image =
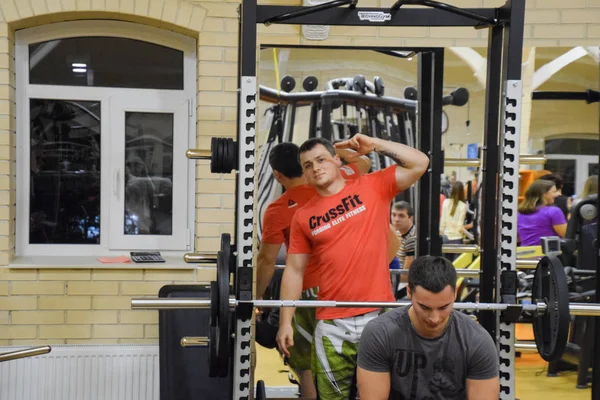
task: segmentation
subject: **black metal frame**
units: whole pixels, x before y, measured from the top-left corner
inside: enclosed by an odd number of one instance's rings
[[[416,26],[488,28],[489,33],[486,114],[482,192],[484,206],[481,223],[482,273],[480,289],[481,302],[496,302],[496,277],[498,273],[498,204],[495,197],[498,192],[498,183],[500,168],[501,121],[505,118],[500,115],[503,105],[502,85],[507,79],[520,80],[521,57],[523,37],[524,0],[508,0],[503,7],[463,9],[428,0],[416,0],[398,1],[392,8],[357,8],[357,0],[338,0],[315,7],[293,6],[257,5],[257,0],[243,0],[240,6],[239,55],[239,105],[247,101],[241,77],[256,77],[257,24],[283,24],[349,26],[408,27]],[[421,207],[419,215],[427,213],[427,223],[421,226],[418,254],[429,253],[438,255],[441,251],[439,232],[439,195],[431,196],[438,193],[443,159],[441,148],[441,117],[443,50],[427,48],[404,49],[418,53],[424,68],[420,70],[419,132],[430,132],[422,135],[418,147],[428,155],[431,161],[429,173],[421,179],[421,203],[426,197],[431,208]],[[247,341],[236,336],[233,362],[234,396],[237,400],[248,398],[252,386],[250,382],[250,363],[246,356]],[[252,286],[248,288],[246,275],[243,284],[237,284],[236,297],[241,299],[252,298]],[[250,232],[246,221],[241,221],[236,217],[236,239],[245,238]],[[496,338],[497,321],[484,314],[481,319],[482,325]],[[238,130],[239,154],[245,154],[253,144],[247,136],[243,142]],[[249,329],[247,315],[237,315],[237,323],[243,323],[236,331],[243,334],[245,329]],[[244,252],[244,259],[237,262],[238,268],[235,279],[240,280],[240,265],[251,268]],[[237,183],[239,197],[248,183],[238,178]],[[406,8],[403,4],[420,4],[430,8]],[[245,116],[240,111],[238,129],[243,127]],[[429,238],[427,243],[421,242],[423,233]]]
[[[600,332],[600,318],[596,317],[594,320],[594,330],[595,334],[594,341],[594,352],[592,362],[592,400],[600,400],[600,351],[599,353],[600,345],[600,335],[597,334]],[[596,260],[596,270],[597,276],[600,271],[600,222],[597,226],[597,235],[596,246],[598,250]],[[600,279],[596,278],[596,287],[595,289],[596,299],[600,298]],[[597,206],[597,210],[600,210],[600,196],[598,196]],[[600,117],[599,122],[598,131],[600,137]],[[599,154],[599,165],[600,163],[600,152]],[[599,69],[599,79],[600,77],[600,67]],[[599,104],[599,114],[600,112],[600,102]]]

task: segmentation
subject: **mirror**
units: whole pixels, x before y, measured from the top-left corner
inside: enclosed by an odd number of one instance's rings
[[[268,163],[268,155],[271,148],[280,141],[291,141],[300,146],[309,137],[322,136],[329,137],[334,141],[349,137],[357,132],[396,141],[416,147],[419,139],[415,102],[419,100],[418,85],[418,56],[404,51],[293,47],[263,48],[259,54],[260,101],[258,105],[257,136],[257,231],[260,236],[264,211],[271,202],[282,194],[283,188],[274,179]],[[598,136],[599,113],[597,92],[599,88],[599,49],[587,47],[565,48],[532,48],[524,48],[522,71],[523,92],[520,151],[522,155],[538,155],[546,157],[545,163],[520,164],[520,201],[532,181],[547,173],[559,173],[565,181],[561,193],[574,200],[583,192],[589,177],[598,174],[598,155],[600,151]],[[444,63],[441,141],[445,159],[478,159],[483,144],[486,115],[486,48],[445,48]],[[477,196],[479,168],[472,166],[452,166],[448,161],[440,177],[440,193],[450,198],[454,182],[463,182],[467,209],[465,222],[467,226],[478,218]],[[268,386],[296,388],[285,373],[276,374],[272,372],[287,369],[276,350],[263,348],[258,344],[256,379],[263,379]],[[444,254],[453,259],[456,268],[467,268],[479,262],[473,253]],[[459,301],[476,301],[476,285],[469,285],[467,280],[460,280]],[[398,196],[396,200],[405,200],[415,207],[423,206],[416,187]],[[370,154],[372,172],[393,164],[390,159]],[[460,242],[466,244],[477,244],[477,230],[469,226]],[[517,326],[517,340],[528,341],[533,339],[529,325]],[[536,378],[531,375],[531,379],[517,396],[526,397],[527,385],[535,385]],[[321,102],[323,94],[335,94],[327,105]],[[285,264],[285,245],[278,257],[278,264]],[[567,385],[574,385],[574,378],[568,380]]]

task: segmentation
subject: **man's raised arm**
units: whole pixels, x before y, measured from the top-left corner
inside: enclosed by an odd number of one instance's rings
[[[429,165],[429,158],[425,154],[418,150],[402,144],[360,134],[357,134],[350,139],[336,144],[336,148],[350,148],[356,150],[356,155],[352,158],[361,156],[369,153],[375,151],[392,159],[397,163],[396,176],[397,187],[399,191],[405,190],[414,184],[426,171]]]

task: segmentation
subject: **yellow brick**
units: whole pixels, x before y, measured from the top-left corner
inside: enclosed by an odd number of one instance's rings
[[[149,4],[149,0],[135,0],[134,9],[134,14],[138,15],[147,16],[148,14]]]
[[[119,0],[105,0],[106,5],[105,6],[106,11],[113,12],[118,12],[119,10]]]
[[[159,291],[165,284],[161,282],[121,282],[121,295],[132,295],[136,296],[143,295],[150,295],[157,296]]]
[[[223,108],[223,114],[224,112],[223,120],[226,121],[237,121],[238,115],[238,111],[236,108],[228,107],[227,108]]]
[[[562,39],[581,38],[585,37],[585,25],[569,24],[571,25],[536,25],[533,27],[534,31],[534,38],[558,38]]]
[[[67,339],[65,344],[84,345],[99,345],[116,344],[120,343],[118,339]]]
[[[203,106],[205,105],[210,106],[234,106],[237,102],[237,97],[236,93],[226,92],[218,93],[220,92],[198,92],[198,105]],[[8,189],[8,187],[5,188],[0,185],[0,189]]]
[[[600,25],[588,25],[588,35],[587,33],[588,38],[599,38],[600,36]]]
[[[596,39],[559,39],[558,42],[558,46],[560,47],[564,47],[569,46],[567,47],[584,46],[597,46],[598,44],[598,40]]]
[[[8,22],[16,21],[16,20],[20,19],[20,17],[18,13],[18,10],[15,4],[15,2],[11,1],[3,1],[2,4],[2,10],[4,17],[4,19]]]
[[[592,10],[589,9],[585,10],[565,10],[561,11],[560,23],[573,23],[577,24],[590,23],[598,23],[600,20],[600,9]]]
[[[91,0],[77,0],[77,9],[80,11],[87,11],[91,10]]]
[[[559,10],[528,10],[525,14],[525,24],[554,23],[559,23]]]
[[[140,338],[144,337],[144,325],[94,325],[93,336],[95,338]]]
[[[67,311],[67,315],[66,324],[113,324],[118,323],[118,311],[114,310],[107,310],[105,311]]]
[[[37,330],[37,326],[18,326],[6,326],[0,327],[0,339],[31,339],[36,338]]]
[[[211,136],[232,136],[236,134],[237,124],[232,122],[208,122],[203,121],[199,122],[198,121],[197,130],[198,135]],[[212,177],[216,176],[213,173],[211,176]],[[209,170],[209,168],[206,169]]]
[[[337,26],[330,26],[330,36],[362,36],[375,37],[377,34],[377,27],[359,27]]]
[[[91,276],[91,270],[59,269],[41,269],[39,272],[39,280],[69,281],[78,280],[90,280]]]
[[[196,197],[196,207],[203,208],[219,208],[222,200],[220,195],[208,194],[197,194]],[[207,227],[210,228],[210,226]]]
[[[0,311],[0,325],[5,325],[9,324],[9,311]]]
[[[33,296],[12,296],[8,297],[0,297],[0,310],[20,310],[37,309],[37,298]]]
[[[198,78],[198,90],[209,91],[222,91],[223,87],[223,80],[219,77],[204,77],[202,76]]]
[[[207,2],[202,2],[202,6],[207,10],[207,17],[216,17],[237,18],[237,10],[238,4],[211,3]]]
[[[216,267],[212,267],[205,266],[207,267],[201,267],[196,269],[196,276],[197,282],[209,282],[215,280],[216,280]]]
[[[234,221],[235,213],[231,210],[207,210],[201,209],[196,211],[196,221],[199,223],[233,223]]]
[[[235,191],[235,187],[234,182],[230,181],[208,180],[203,180],[201,190],[202,193],[232,193]],[[205,222],[212,222],[210,221],[202,221]]]
[[[552,9],[557,8],[586,8],[586,0],[572,0],[568,1],[558,0],[538,0],[536,3],[536,8],[541,9],[550,8]]]
[[[148,338],[158,338],[159,336],[159,326],[157,325],[145,325],[145,337]]]
[[[238,49],[236,48],[226,48],[225,51],[225,61],[228,62],[232,62],[237,63],[238,61]]]
[[[39,337],[43,339],[57,338],[61,339],[78,338],[91,338],[91,325],[74,325],[52,326],[45,326],[43,325],[39,327]]]
[[[0,204],[5,205],[14,204],[14,200],[13,202],[11,198],[11,193],[15,192],[13,191],[0,191]]]
[[[93,272],[92,279],[96,281],[112,281],[143,280],[143,270],[94,270]]]
[[[0,253],[0,265],[8,265],[14,258],[14,253],[12,252],[2,252],[4,253]]]
[[[164,4],[161,19],[162,20],[167,22],[174,23],[176,19],[177,15],[178,7],[180,3],[181,2],[166,1]],[[187,23],[183,26],[187,27]]]
[[[64,315],[64,311],[13,311],[11,315],[12,324],[26,324],[34,325],[55,324],[64,324],[65,320]]]
[[[201,224],[202,228],[197,232],[197,236],[200,237],[214,237],[220,235],[220,225],[212,224]]]
[[[199,106],[197,109],[198,121],[205,121],[209,120],[212,121],[217,120],[221,120],[222,116],[222,107],[217,107]]]
[[[222,202],[221,206],[224,208],[233,209],[235,206],[235,196],[233,195],[222,195],[221,198],[222,198]]]
[[[120,316],[120,324],[158,324],[158,320],[159,314],[157,311],[140,311],[122,310]]]
[[[431,27],[430,30],[430,37],[435,38],[478,38],[478,31],[472,28],[458,27]],[[412,43],[412,41],[409,42]]]
[[[91,9],[94,10],[99,10],[104,11],[105,9],[105,1],[103,0],[92,0],[91,5]]]
[[[54,294],[61,295],[65,294],[65,284],[62,282],[13,282],[11,285],[11,295],[19,295],[28,294],[32,295],[43,294]]]
[[[259,39],[259,44],[265,43],[270,44],[274,43],[281,46],[288,45],[295,45],[300,44],[300,36],[292,35],[263,35],[263,37]]]
[[[66,310],[71,309],[91,309],[91,297],[83,296],[39,296],[39,309],[62,309]]]
[[[67,342],[63,339],[18,339],[14,340],[11,340],[11,346],[30,346],[51,345],[59,345],[64,344]]]
[[[199,32],[203,31],[203,26],[207,11],[205,8],[198,6],[194,6],[193,10],[192,10],[188,27],[192,30]]]
[[[151,18],[157,19],[161,19],[164,1],[165,0],[150,0],[148,16]]]
[[[63,11],[73,11],[77,10],[76,0],[61,0],[61,3]]]
[[[10,185],[11,181],[9,176],[0,176],[0,190],[7,190],[11,189]]]
[[[487,41],[484,39],[454,39],[454,46],[457,47],[487,47]]]
[[[0,296],[7,296],[9,292],[8,285],[9,287],[9,283],[7,282],[0,282]]]
[[[382,27],[378,29],[378,36],[381,37],[425,37],[429,36],[430,27],[421,27],[399,28],[384,28]]]
[[[201,32],[199,36],[199,45],[204,46],[212,46],[235,47],[237,50],[238,42],[238,35],[233,33],[223,33],[205,32]]]
[[[0,239],[0,251],[8,251],[14,248],[14,240],[11,244],[11,240],[6,236],[1,236]],[[0,294],[2,290],[0,288]],[[0,286],[1,288],[1,284]]]
[[[192,281],[195,279],[195,275],[194,270],[173,270],[169,271],[159,270],[145,270],[144,278],[148,281]]]
[[[204,19],[203,30],[203,32],[223,32],[225,29],[225,20],[222,18],[216,18],[208,17]]]
[[[131,297],[113,296],[96,296],[92,298],[92,308],[96,310],[103,310],[126,309],[131,309]]]
[[[233,77],[237,76],[237,71],[238,67],[237,64],[231,63],[212,62],[208,62],[200,61],[198,67],[198,76],[224,77],[229,76]]]
[[[269,32],[271,33],[295,34],[299,34],[299,28],[294,25],[283,25],[275,24],[270,26],[277,28]],[[225,31],[227,32],[238,33],[239,27],[238,19],[226,18],[225,21]],[[261,28],[265,26],[261,24],[257,25],[258,31],[260,35]]]
[[[198,56],[199,60],[204,61],[223,61],[223,48],[217,47],[202,46],[198,48]]]
[[[120,344],[158,344],[158,338],[154,339],[145,339],[138,338],[134,339],[119,339],[118,342]]]
[[[225,79],[225,91],[237,91],[238,87],[238,84],[237,79]]]
[[[72,282],[68,282],[67,286],[69,295],[80,295],[84,294],[95,295],[118,295],[118,282],[90,282],[74,281]]]
[[[220,237],[212,238],[203,237],[196,239],[196,251],[201,252],[205,251],[208,252],[215,252],[219,250],[220,246]]]

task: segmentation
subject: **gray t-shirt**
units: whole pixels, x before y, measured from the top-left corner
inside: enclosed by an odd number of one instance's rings
[[[409,307],[403,307],[389,311],[368,323],[362,334],[358,352],[358,365],[363,369],[374,372],[390,372],[391,380],[391,387],[389,399],[402,400],[466,399],[466,379],[483,380],[497,377],[499,373],[499,359],[497,350],[489,333],[466,315],[457,311],[451,312],[447,328],[440,337],[431,339],[420,336],[413,328],[408,313]]]

